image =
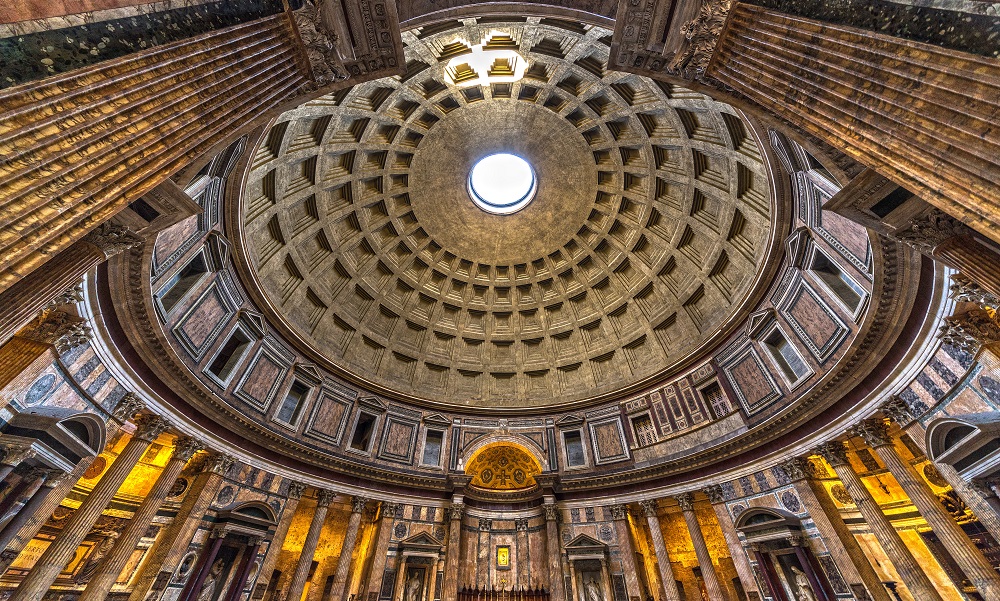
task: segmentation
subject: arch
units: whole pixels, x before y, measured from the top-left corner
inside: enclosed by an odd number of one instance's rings
[[[96,415],[87,413],[80,413],[59,421],[58,426],[79,439],[97,454],[103,450],[106,444],[107,430],[106,423]]]
[[[503,443],[513,445],[531,456],[538,464],[540,471],[544,472],[550,469],[543,449],[534,441],[526,437],[505,432],[503,433],[495,433],[483,436],[464,449],[459,458],[459,467],[466,466],[485,448],[498,443]]]
[[[980,446],[972,443],[984,435],[1000,433],[1000,412],[990,412],[980,414],[951,416],[939,418],[930,422],[926,430],[925,441],[928,457],[933,461],[944,460],[945,456],[955,460],[957,455],[964,455],[963,449],[974,448]]]
[[[541,464],[535,456],[522,445],[507,441],[501,441],[483,446],[472,455],[465,468],[465,473],[472,477],[471,484],[475,487],[497,491],[518,491],[536,487],[535,476],[542,472]]]
[[[273,508],[262,502],[256,501],[251,501],[240,505],[230,510],[229,513],[266,521],[272,524],[276,524],[277,518],[274,512]]]
[[[736,529],[741,530],[758,528],[766,524],[769,527],[778,527],[783,526],[797,528],[801,528],[801,521],[793,514],[787,511],[775,508],[759,507],[751,507],[740,514],[734,524]]]

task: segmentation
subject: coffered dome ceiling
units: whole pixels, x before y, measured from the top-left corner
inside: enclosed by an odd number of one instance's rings
[[[535,18],[518,23],[468,20],[406,32],[406,76],[369,82],[306,104],[281,116],[255,155],[239,209],[245,275],[255,278],[273,322],[318,359],[361,381],[403,395],[484,408],[527,406],[574,401],[616,391],[690,365],[739,322],[772,248],[769,180],[756,141],[735,109],[691,91],[606,69],[610,31]],[[470,200],[466,180],[475,161],[498,151],[524,157],[536,172],[537,194],[527,207],[511,215],[487,214]],[[481,43],[485,49],[515,50],[529,63],[525,77],[517,82],[459,87],[473,71],[459,58]],[[510,65],[494,61],[491,69],[498,74]]]

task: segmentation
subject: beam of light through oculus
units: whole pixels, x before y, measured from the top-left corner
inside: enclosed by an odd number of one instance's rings
[[[528,162],[518,156],[507,153],[497,153],[482,158],[473,167],[469,176],[468,185],[470,195],[475,204],[481,209],[489,213],[505,215],[519,211],[533,200],[537,188],[537,184],[534,171]]]

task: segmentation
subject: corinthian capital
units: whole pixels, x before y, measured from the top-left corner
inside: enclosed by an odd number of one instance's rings
[[[937,209],[933,209],[910,222],[910,226],[895,233],[895,237],[924,255],[932,256],[934,249],[946,241],[956,237],[969,235],[973,232],[964,224],[952,216]]]
[[[174,443],[174,451],[171,459],[176,459],[186,462],[196,453],[205,447],[199,440],[186,436],[179,436]]]
[[[719,485],[711,485],[703,488],[703,492],[708,496],[710,503],[714,505],[725,502],[726,498],[724,489]]]
[[[990,308],[995,310],[1000,304],[1000,299],[994,294],[983,289],[979,284],[962,274],[955,274],[951,277],[952,283],[949,289],[951,298],[958,302],[965,302],[974,303],[985,309]]]
[[[106,258],[110,258],[125,251],[142,244],[144,240],[140,235],[123,226],[109,222],[105,222],[86,235],[83,240],[99,248]]]
[[[974,309],[965,313],[945,318],[945,325],[941,326],[939,336],[944,343],[959,348],[973,354],[982,344],[991,344],[1000,341],[1000,326],[991,314],[982,309]]]
[[[888,431],[888,426],[883,419],[877,418],[869,418],[862,421],[849,429],[849,433],[860,437],[864,440],[866,444],[872,447],[885,446],[892,446],[892,440]]]
[[[814,453],[821,456],[825,460],[832,466],[848,465],[847,452],[847,448],[844,442],[840,441],[829,441],[814,449]]]
[[[686,492],[680,494],[675,497],[682,511],[694,511],[694,495],[690,492]]]
[[[59,355],[90,341],[91,331],[85,320],[69,313],[56,309],[47,309],[17,333],[19,337],[26,338],[40,343],[54,346]]]
[[[893,395],[885,402],[880,407],[881,411],[890,419],[900,425],[907,425],[918,417],[911,406],[907,402],[897,395]]]
[[[352,513],[362,513],[369,500],[369,498],[361,496],[353,496],[351,500],[352,502]]]
[[[130,420],[135,414],[145,408],[145,404],[139,396],[132,392],[126,392],[116,405],[112,413],[113,417],[122,422]]]
[[[147,414],[137,416],[134,420],[136,427],[134,437],[150,443],[169,428],[169,423],[160,416]]]
[[[334,491],[326,489],[318,489],[318,507],[325,507],[329,506],[333,499],[335,498],[336,494]]]
[[[806,458],[802,457],[792,457],[781,463],[780,466],[789,478],[793,482],[805,479],[811,476],[812,472],[812,466]]]
[[[293,481],[289,483],[287,498],[292,499],[300,499],[306,488],[305,484],[298,482]]]
[[[639,506],[647,517],[656,517],[658,509],[658,503],[656,499],[648,499],[639,502]]]

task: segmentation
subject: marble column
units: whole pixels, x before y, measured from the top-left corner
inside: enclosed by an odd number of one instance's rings
[[[852,433],[862,437],[875,451],[958,565],[984,598],[991,599],[1000,599],[1000,576],[958,524],[944,508],[936,496],[910,465],[899,456],[888,433],[888,426],[880,417],[862,421],[852,429]]]
[[[517,576],[515,584],[520,589],[527,589],[529,585],[529,560],[530,556],[528,530],[528,518],[517,518],[515,521],[515,528],[516,534],[515,549],[516,555],[515,564]]]
[[[838,509],[824,487],[816,481],[813,468],[807,458],[797,457],[785,461],[781,466],[792,482],[800,501],[814,523],[824,544],[845,580],[852,589],[860,586],[865,588],[873,601],[893,601],[857,540],[844,521]]]
[[[23,465],[15,473],[20,479],[8,489],[0,502],[0,537],[7,523],[17,515],[28,501],[35,495],[45,482],[51,470]]]
[[[635,551],[630,530],[628,505],[622,504],[611,506],[612,516],[616,533],[629,599],[644,599],[638,577],[638,572],[635,560]]]
[[[152,441],[167,429],[168,424],[158,416],[144,415],[136,418],[136,431],[88,496],[75,512],[57,538],[48,546],[12,596],[12,601],[34,601],[44,594],[73,557],[77,549]]]
[[[189,488],[173,521],[161,531],[140,567],[138,575],[135,579],[129,601],[153,601],[160,598],[166,589],[158,588],[149,594],[155,583],[166,587],[166,580],[174,571],[187,551],[211,503],[216,497],[226,474],[234,464],[233,458],[220,453],[211,453],[197,456],[194,461],[201,464],[200,470],[194,469],[197,474]]]
[[[0,575],[4,572],[35,536],[92,462],[93,456],[83,459],[69,474],[57,477],[50,476],[40,490],[4,528],[0,536],[0,547],[4,549],[0,554]]]
[[[36,452],[32,447],[29,441],[23,439],[13,440],[0,438],[0,448],[3,452],[3,457],[0,461],[0,480],[7,478],[15,468],[23,462],[35,456]]]
[[[826,579],[820,572],[813,555],[809,550],[807,539],[802,535],[792,537],[790,543],[803,571],[806,575],[810,585],[816,597],[821,601],[836,601],[836,596],[827,584]]]
[[[330,503],[335,495],[332,491],[320,489],[318,493],[317,506],[312,518],[303,546],[299,554],[295,571],[290,583],[285,597],[286,601],[299,601],[305,588],[313,558],[328,511]]]
[[[462,542],[462,519],[465,507],[463,503],[454,501],[448,509],[448,518],[449,522],[446,552],[445,573],[443,599],[457,599],[459,576],[459,570]]]
[[[375,542],[372,560],[367,582],[365,586],[367,594],[361,595],[364,600],[373,594],[377,597],[380,593],[387,559],[388,548],[391,537],[397,510],[402,508],[401,504],[384,501],[380,503],[378,523],[378,530]],[[448,583],[446,571],[445,585]]]
[[[902,539],[849,462],[847,458],[847,449],[844,443],[839,441],[832,441],[817,448],[815,452],[824,458],[833,468],[876,538],[895,568],[901,579],[913,597],[922,601],[942,601],[940,596],[924,571],[908,549]]]
[[[190,437],[180,437],[175,440],[173,453],[156,481],[117,540],[113,549],[102,561],[86,586],[78,601],[99,601],[105,599],[144,533],[148,530],[149,526],[187,462],[202,446],[200,442]]]
[[[711,556],[709,552],[699,523],[694,508],[694,498],[692,493],[683,493],[675,497],[681,509],[690,534],[710,601],[726,601],[726,597],[721,588],[717,573]]]
[[[364,497],[355,496],[351,498],[352,511],[349,517],[347,527],[343,541],[340,554],[337,561],[333,584],[329,598],[333,601],[346,601],[349,592],[347,582],[363,514],[366,505],[369,499]]]
[[[306,486],[301,483],[293,481],[289,483],[286,495],[286,500],[274,533],[267,547],[256,581],[256,590],[265,591],[270,581],[271,577],[281,553],[281,549],[289,528],[294,518],[295,512]],[[255,595],[251,594],[251,598]]]
[[[772,597],[775,601],[789,601],[782,585],[778,577],[771,559],[770,555],[762,551],[758,545],[752,544],[750,548],[759,567],[761,573],[771,593]]]
[[[731,516],[725,502],[725,493],[720,485],[704,487],[703,492],[707,495],[717,518],[740,581],[747,596],[752,597],[752,593],[758,593],[762,598],[746,552],[740,540]]]
[[[247,585],[247,580],[250,574],[253,563],[258,554],[259,548],[262,542],[262,538],[258,537],[250,537],[245,548],[229,588],[225,597],[225,601],[240,601],[243,592]]]
[[[558,523],[559,517],[559,510],[555,503],[545,503],[544,507],[546,522],[546,548],[548,557],[550,601],[565,601],[564,580],[562,571],[561,546]]]
[[[86,273],[112,256],[143,243],[143,238],[127,228],[109,222],[102,225],[46,261],[43,267],[32,272],[30,277],[24,277],[0,293],[0,306],[6,308],[0,322],[0,342],[6,342],[18,330],[29,322],[55,298],[81,281]]]
[[[654,499],[639,502],[645,514],[649,529],[657,562],[661,589],[658,596],[665,601],[680,601],[680,596],[676,583],[676,579],[673,572],[670,558],[666,548],[658,513],[658,502]]]
[[[480,587],[489,588],[489,570],[491,562],[490,551],[491,540],[492,520],[488,518],[479,518],[478,523],[478,535],[476,565],[476,578],[475,583]]]
[[[228,533],[225,527],[219,526],[212,530],[209,540],[202,548],[199,559],[186,585],[179,596],[179,601],[195,601],[200,594],[209,573],[213,565],[224,540]]]
[[[968,482],[960,476],[952,465],[941,463],[934,463],[935,468],[965,503],[981,524],[995,540],[1000,541],[1000,512],[974,484]],[[893,396],[880,407],[883,413],[893,421],[923,449],[926,429],[920,422],[909,404],[897,396]]]

